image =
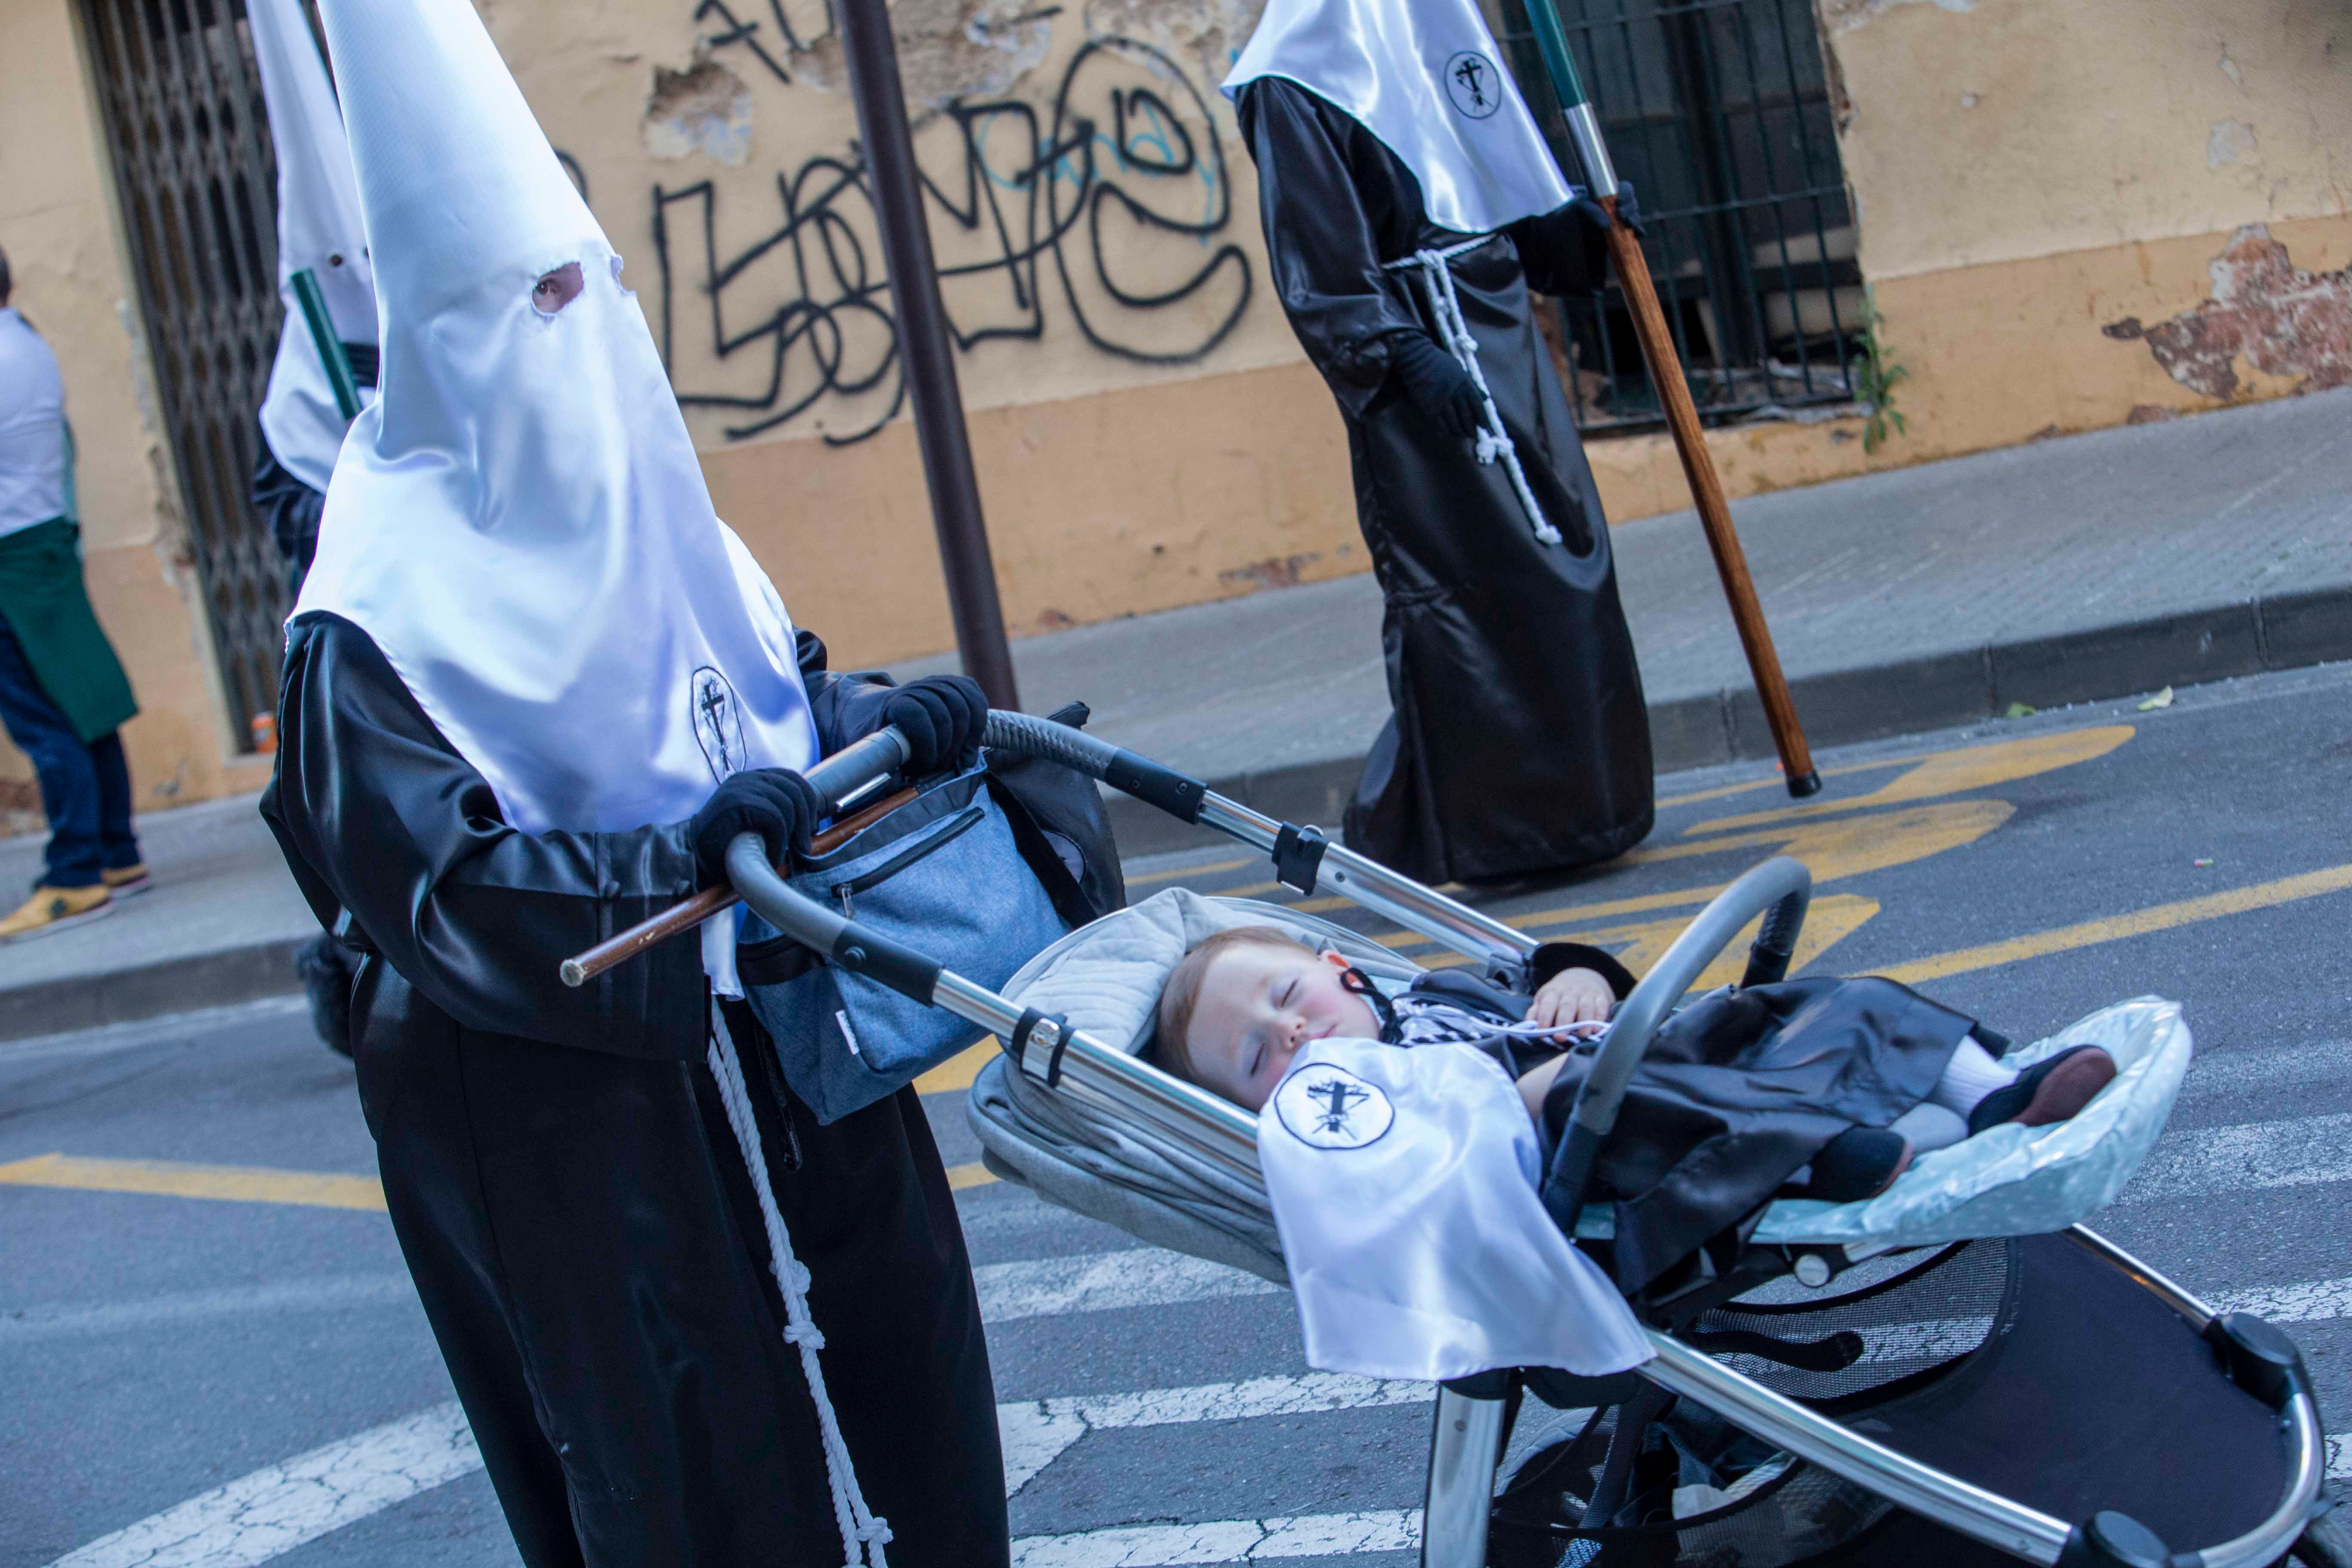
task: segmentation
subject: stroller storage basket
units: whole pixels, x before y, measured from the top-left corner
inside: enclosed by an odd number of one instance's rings
[[[1761,1564],[1835,1551],[1839,1562],[2103,1563],[2193,1552],[2200,1568],[2255,1568],[2284,1556],[2313,1520],[2325,1450],[2308,1374],[2284,1334],[2241,1313],[2217,1319],[2190,1295],[2081,1226],[1896,1257],[1848,1231],[1811,1239],[1793,1220],[1773,1245],[1751,1247],[1760,1288],[1647,1328],[1654,1358],[1635,1371],[1649,1391],[1629,1399],[1614,1379],[1586,1385],[1585,1404],[1612,1405],[1638,1439],[1673,1395],[1767,1447],[1779,1465],[1737,1497],[1681,1519],[1635,1519],[1647,1548],[1539,1519],[1562,1563],[1607,1561]],[[945,970],[919,947],[874,933],[783,885],[748,835],[730,849],[729,872],[747,902],[771,924],[844,967],[996,1033],[1007,1053],[983,1071],[970,1105],[983,1119],[992,1077],[1083,1110],[1057,1129],[1062,1180],[1040,1192],[1070,1206],[1145,1230],[1156,1203],[1151,1172],[1088,1168],[1079,1152],[1117,1162],[1112,1130],[1173,1166],[1213,1173],[1234,1214],[1250,1211],[1256,1177],[1255,1116],[1157,1070],[1118,1041]],[[1057,761],[1269,853],[1283,881],[1307,892],[1321,884],[1511,980],[1523,974],[1533,940],[1292,825],[1278,823],[1097,738],[1019,715],[992,714],[988,744]],[[1785,964],[1810,883],[1801,867],[1783,858],[1744,875],[1696,917],[1621,1009],[1575,1119],[1597,1146],[1656,1023],[1749,921],[1769,914],[1749,963],[1752,976]],[[1424,1568],[1475,1568],[1487,1563],[1497,1460],[1523,1386],[1559,1400],[1559,1374],[1491,1373],[1439,1390],[1421,1547]],[[1169,1226],[1152,1238],[1246,1267],[1249,1247],[1237,1228]],[[992,1167],[1020,1177],[1022,1127],[982,1121]],[[1528,1517],[1507,1492],[1498,1558],[1527,1545]],[[1768,1278],[1775,1258],[1812,1292]]]

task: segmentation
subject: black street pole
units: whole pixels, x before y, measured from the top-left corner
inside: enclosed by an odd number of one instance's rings
[[[836,0],[835,12],[851,82],[896,315],[898,331],[961,662],[995,708],[1018,708],[1017,690],[980,499],[902,93],[895,45],[885,0]]]

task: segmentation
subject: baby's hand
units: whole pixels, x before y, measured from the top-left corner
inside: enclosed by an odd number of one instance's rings
[[[1570,968],[1550,978],[1535,994],[1528,1015],[1529,1023],[1560,1026],[1605,1021],[1616,997],[1608,983],[1600,973],[1587,969]]]

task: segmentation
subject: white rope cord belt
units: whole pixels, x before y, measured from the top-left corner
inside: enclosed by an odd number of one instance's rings
[[[1544,516],[1528,486],[1513,440],[1507,433],[1483,373],[1475,344],[1463,316],[1447,261],[1491,242],[1492,235],[1468,240],[1442,250],[1424,249],[1383,265],[1390,270],[1413,269],[1419,278],[1441,340],[1472,380],[1482,402],[1482,425],[1475,439],[1476,460],[1484,466],[1501,461],[1538,542],[1548,545],[1559,543],[1561,536]]]
[[[825,1342],[812,1319],[806,1294],[812,1276],[794,1256],[773,1192],[742,1071],[733,1044],[714,1007],[709,1058],[729,1119],[757,1193],[772,1253],[772,1265],[785,1303],[787,1324],[783,1338],[797,1349],[817,1415],[834,1505],[845,1554],[845,1568],[887,1568],[882,1546],[893,1538],[885,1520],[873,1516],[864,1499],[822,1374],[818,1354]]]

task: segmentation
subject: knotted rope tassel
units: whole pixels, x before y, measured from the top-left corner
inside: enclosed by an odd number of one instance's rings
[[[882,1546],[893,1538],[885,1520],[873,1516],[864,1499],[818,1363],[824,1339],[813,1321],[806,1296],[812,1276],[794,1256],[773,1192],[744,1077],[731,1039],[715,1011],[708,1058],[729,1120],[755,1187],[771,1248],[772,1268],[782,1294],[788,1321],[783,1338],[797,1349],[818,1417],[830,1488],[845,1554],[845,1568],[887,1568]]]
[[[1472,378],[1482,405],[1482,425],[1475,439],[1475,459],[1484,466],[1501,461],[1538,543],[1559,544],[1562,537],[1545,517],[1528,483],[1513,441],[1506,431],[1483,373],[1475,342],[1462,314],[1448,260],[1489,243],[1489,235],[1440,250],[1424,249],[1384,265],[1392,269],[1412,269],[1420,280],[1443,343]]]

